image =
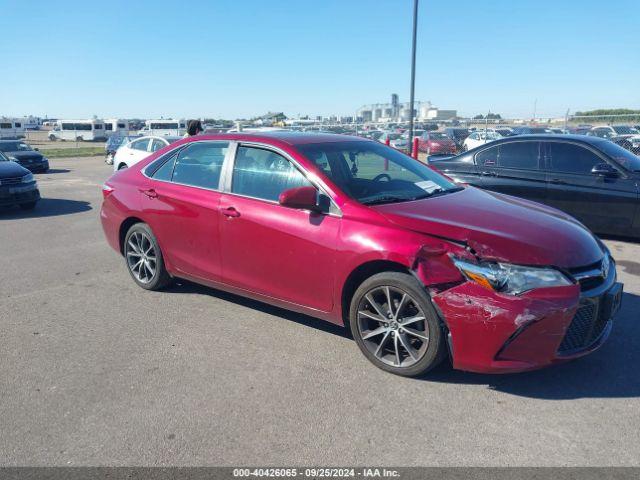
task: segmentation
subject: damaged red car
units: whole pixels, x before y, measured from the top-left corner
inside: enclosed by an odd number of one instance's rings
[[[455,369],[496,373],[525,371],[563,362],[593,352],[607,339],[622,296],[622,285],[616,281],[616,265],[606,246],[581,224],[560,211],[525,200],[455,184],[436,171],[398,151],[377,142],[337,135],[276,132],[259,134],[242,133],[192,137],[166,147],[133,167],[116,173],[103,186],[102,224],[109,244],[121,255],[134,281],[143,288],[158,291],[178,277],[314,316],[349,328],[363,354],[377,367],[402,376],[421,376],[449,356]]]

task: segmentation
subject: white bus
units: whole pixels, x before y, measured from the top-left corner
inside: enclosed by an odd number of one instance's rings
[[[93,120],[58,120],[53,129],[49,132],[48,137],[51,141],[60,140],[84,141],[103,140],[107,138],[105,131],[105,123],[101,120],[91,119]]]
[[[21,120],[13,118],[1,117],[0,120],[0,139],[17,139],[25,137],[25,132],[24,125]]]
[[[129,124],[127,120],[121,119],[104,119],[105,133],[108,138],[113,135],[120,136],[125,136],[129,135]]]
[[[145,122],[145,126],[139,133],[146,135],[156,135],[179,136],[186,134],[186,120],[160,119],[158,120],[148,120]]]

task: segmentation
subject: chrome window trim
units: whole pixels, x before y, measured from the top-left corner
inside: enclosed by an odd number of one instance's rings
[[[338,217],[342,217],[342,211],[332,197],[327,191],[326,187],[319,182],[310,178],[307,171],[293,158],[286,152],[277,147],[259,142],[238,140],[236,143],[236,148],[234,152],[234,156],[230,159],[227,175],[225,177],[226,183],[224,193],[243,198],[247,198],[265,202],[271,204],[280,205],[276,201],[240,194],[232,191],[233,170],[235,163],[237,148],[244,146],[251,148],[257,148],[270,151],[280,155],[291,163],[306,180],[313,186],[318,189],[320,193],[326,196],[330,201],[330,208],[328,212],[320,212],[320,214]]]

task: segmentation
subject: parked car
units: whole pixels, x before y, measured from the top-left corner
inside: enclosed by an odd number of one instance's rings
[[[518,196],[557,208],[575,217],[593,231],[602,234],[640,238],[640,214],[637,184],[640,180],[640,158],[610,141],[591,136],[571,135],[537,135],[522,137],[511,137],[455,157],[434,164],[443,172],[459,181],[497,192]]]
[[[640,132],[634,128],[629,126],[621,125],[616,125],[614,126],[604,126],[594,127],[587,132],[586,135],[609,139],[613,137],[625,135],[638,135]]]
[[[512,134],[515,135],[541,134],[548,133],[547,128],[543,127],[521,126],[512,128]]]
[[[183,137],[175,136],[163,136],[146,136],[138,138],[118,148],[114,156],[113,162],[114,170],[120,170],[128,168],[147,157],[151,154],[181,139]]]
[[[116,151],[122,146],[127,144],[140,137],[139,135],[129,135],[127,136],[115,135],[110,137],[105,144],[105,163],[113,166]]]
[[[448,155],[455,154],[457,150],[456,143],[443,132],[432,132],[425,132],[419,137],[418,146],[418,151],[427,153],[430,155]]]
[[[38,186],[33,174],[27,169],[18,163],[10,160],[7,156],[0,152],[0,206],[2,207],[18,205],[22,210],[30,210],[34,209],[40,197]]]
[[[513,130],[512,128],[506,127],[501,127],[494,130],[503,137],[513,136],[514,135]]]
[[[470,132],[467,128],[456,128],[448,127],[444,129],[444,133],[455,143],[458,150],[462,150],[462,146],[465,139],[469,136]]]
[[[462,150],[465,151],[470,150],[484,144],[492,142],[497,140],[503,138],[499,133],[491,131],[483,131],[480,130],[473,132],[465,139],[463,143]]]
[[[615,263],[606,247],[581,224],[560,211],[525,200],[456,184],[401,152],[374,141],[348,136],[277,132],[262,134],[226,134],[185,139],[114,175],[103,185],[102,225],[109,244],[122,256],[133,281],[146,290],[161,290],[175,278],[183,278],[348,326],[363,354],[380,369],[406,376],[423,375],[449,354],[455,368],[479,372],[510,372],[534,369],[582,356],[601,346],[607,337],[622,294],[622,285],[617,283]],[[248,347],[238,344],[236,356]]]
[[[49,169],[49,161],[44,155],[23,141],[15,140],[0,140],[0,152],[4,153],[8,158],[10,160],[19,164],[33,172],[47,172]]]
[[[378,138],[378,142],[385,144],[389,141],[389,145],[397,149],[403,150],[407,150],[409,145],[408,141],[408,137],[403,135],[402,133],[392,132],[385,132]]]

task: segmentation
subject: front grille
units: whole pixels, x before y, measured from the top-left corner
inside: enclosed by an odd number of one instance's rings
[[[558,351],[559,354],[565,354],[574,351],[586,349],[596,342],[604,330],[608,320],[604,311],[600,307],[600,302],[596,299],[590,299],[582,301],[567,330]]]
[[[11,185],[18,184],[22,183],[22,177],[16,177],[12,178],[6,178],[0,179],[0,185]]]

